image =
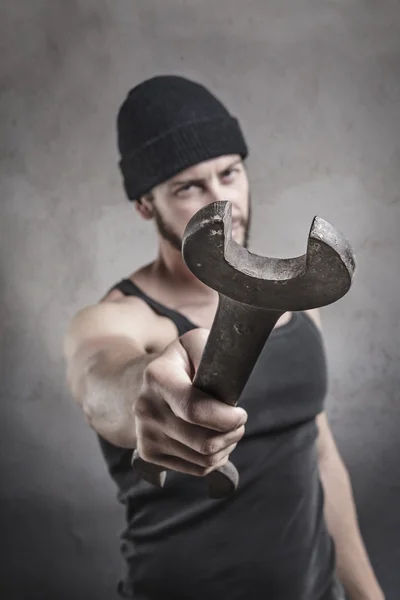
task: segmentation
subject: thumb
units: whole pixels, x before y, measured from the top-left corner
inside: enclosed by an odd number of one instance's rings
[[[193,378],[199,366],[210,331],[204,328],[197,328],[186,333],[179,338],[179,342],[186,353],[190,362],[191,368],[191,376]]]

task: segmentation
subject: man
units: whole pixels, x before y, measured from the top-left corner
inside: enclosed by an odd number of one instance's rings
[[[157,76],[131,89],[118,114],[120,165],[126,193],[143,219],[155,219],[159,244],[157,258],[114,286],[99,303],[81,310],[72,321],[65,342],[69,387],[98,437],[107,464],[126,509],[127,527],[120,546],[128,567],[126,580],[118,586],[121,597],[137,600],[198,599],[338,600],[344,598],[342,584],[351,600],[380,600],[384,597],[372,569],[359,532],[348,474],[339,455],[325,415],[326,367],[318,313],[284,314],[271,334],[236,408],[228,406],[195,390],[191,383],[216,311],[218,296],[190,274],[181,257],[181,240],[189,219],[205,204],[225,199],[232,203],[234,241],[247,247],[251,209],[248,177],[244,162],[248,152],[240,126],[219,100],[201,85],[178,76]],[[230,457],[240,472],[240,485],[232,497],[217,500],[208,498],[204,475],[224,464]],[[161,489],[141,480],[130,464],[134,447],[142,458],[169,469],[166,485]]]

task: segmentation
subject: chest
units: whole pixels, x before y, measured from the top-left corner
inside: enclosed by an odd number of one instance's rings
[[[186,317],[191,322],[199,327],[210,329],[213,324],[218,305],[218,297],[211,302],[207,303],[183,303],[178,306],[177,311]],[[292,314],[287,312],[279,319],[275,327],[278,328],[286,324],[290,321]]]
[[[263,432],[288,428],[315,418],[324,408],[324,403],[327,387],[327,373],[326,358],[322,338],[313,323],[303,315],[296,314],[291,322],[281,330],[273,331],[262,351],[238,403],[245,408],[249,416],[246,426],[246,433],[251,436]]]

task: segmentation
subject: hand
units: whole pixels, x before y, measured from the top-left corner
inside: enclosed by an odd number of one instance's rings
[[[144,372],[143,385],[134,408],[136,429],[137,451],[145,461],[160,465],[166,468],[198,476],[204,476],[228,462],[230,454],[244,434],[244,425],[247,419],[247,414],[242,408],[230,406],[203,393],[193,387],[192,380],[198,367],[209,332],[204,329],[196,329],[187,333],[172,343],[146,367]]]

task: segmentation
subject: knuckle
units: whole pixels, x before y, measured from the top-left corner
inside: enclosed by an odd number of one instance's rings
[[[223,466],[228,462],[229,458],[228,456],[224,456],[223,458],[219,457],[219,459],[216,457],[211,457],[211,460],[212,464],[207,464],[200,467],[198,467],[198,472],[199,476],[204,477]]]
[[[144,460],[148,462],[151,462],[153,457],[151,453],[152,452],[148,452],[146,447],[142,447],[140,451],[138,449],[139,456]]]
[[[188,421],[195,424],[200,424],[204,422],[207,418],[207,410],[204,403],[199,400],[194,400],[191,398],[186,399],[184,411]]]
[[[155,359],[147,365],[144,371],[143,376],[143,381],[146,387],[151,387],[158,381],[160,374],[159,359]]]
[[[140,427],[140,438],[143,445],[150,446],[154,446],[159,444],[160,440],[160,433],[157,427],[152,426],[146,423]]]
[[[183,400],[184,404],[184,412],[186,417],[188,421],[193,423],[197,423],[199,419],[200,411],[199,403],[193,401],[189,399],[185,399]]]
[[[157,454],[155,451],[155,448],[153,444],[143,443],[137,445],[137,450],[140,457],[144,460],[148,462],[153,462]]]
[[[208,466],[203,466],[205,467],[200,467],[198,473],[200,477],[204,477],[206,476],[213,471],[213,468],[212,468]]]
[[[145,444],[143,444],[142,440],[138,439],[137,440],[136,448],[138,456],[144,460],[148,460],[149,458],[149,453],[147,448]]]
[[[217,442],[219,441],[214,438],[207,438],[202,441],[199,452],[204,455],[213,455],[218,452],[220,448],[220,444]]]
[[[144,460],[151,461],[158,454],[159,442],[157,432],[155,429],[147,427],[139,427],[137,430],[137,443],[136,448],[138,453]]]
[[[144,395],[139,395],[134,410],[135,416],[140,420],[145,420],[149,418],[150,418],[151,414],[150,404],[149,399],[143,396]]]
[[[208,475],[214,471],[219,469],[221,467],[228,461],[228,457],[227,457],[222,460],[217,461],[214,465],[208,466],[203,469],[203,476],[207,476]]]
[[[168,403],[175,416],[187,421],[189,420],[188,413],[188,407],[190,404],[188,400],[188,395],[185,390],[179,390],[175,389],[169,396]]]
[[[207,469],[211,469],[215,468],[219,461],[220,456],[219,458],[217,455],[212,455],[204,457],[203,462],[203,466]]]

